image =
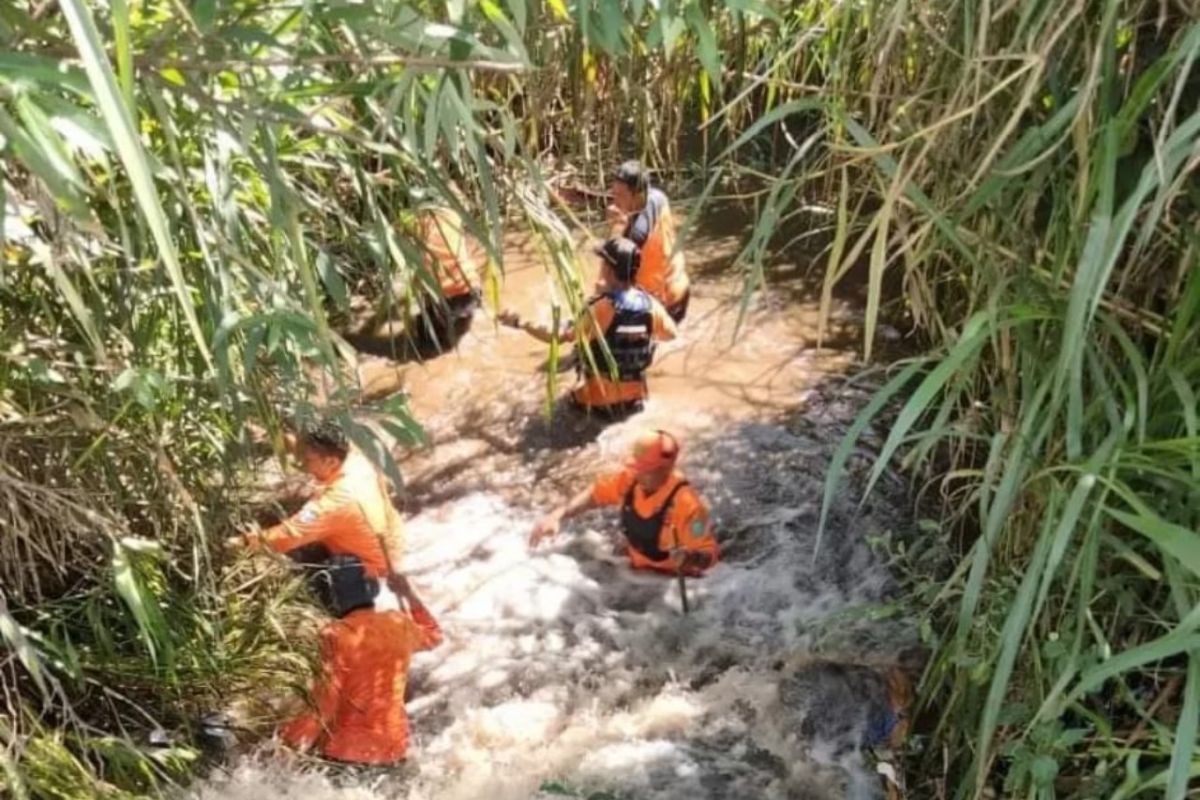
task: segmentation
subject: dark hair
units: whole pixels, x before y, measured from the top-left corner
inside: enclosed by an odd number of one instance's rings
[[[649,187],[649,176],[643,165],[638,160],[629,160],[618,166],[612,175],[612,179],[624,184],[636,193],[645,193]]]
[[[302,433],[302,441],[304,448],[315,451],[322,454],[335,456],[340,459],[344,459],[349,451],[349,443],[346,435],[339,425],[329,419],[309,424]]]
[[[640,265],[640,250],[634,242],[624,237],[615,237],[607,240],[594,251],[609,265],[618,279],[625,282],[633,282]]]

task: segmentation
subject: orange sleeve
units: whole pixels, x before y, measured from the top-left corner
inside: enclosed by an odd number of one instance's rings
[[[707,506],[703,502],[691,488],[687,487],[676,496],[670,515],[669,524],[664,526],[663,537],[668,540],[660,542],[660,547],[667,549],[675,546],[678,538],[678,546],[684,549],[705,552],[711,557],[709,563],[705,568],[711,567],[719,559],[719,549]]]
[[[659,301],[655,298],[652,304],[653,338],[658,341],[671,341],[677,337],[677,328],[676,324]]]
[[[604,474],[596,478],[592,486],[591,493],[592,500],[596,505],[605,506],[612,506],[619,505],[624,499],[634,481],[634,474],[629,470],[622,470],[618,472]]]
[[[247,541],[251,544],[262,544],[277,552],[286,553],[303,546],[324,540],[343,527],[357,523],[357,511],[348,505],[329,507],[319,502],[310,501],[297,513],[283,522],[270,528],[257,536],[247,535]]]

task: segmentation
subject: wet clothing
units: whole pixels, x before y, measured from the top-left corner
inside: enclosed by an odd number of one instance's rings
[[[423,297],[419,311],[409,327],[413,349],[418,357],[431,357],[454,348],[470,327],[481,296],[475,286],[487,260],[484,251],[468,232],[460,215],[448,208],[433,208],[421,213],[418,224],[418,233],[425,249],[424,265],[440,287],[440,297]]]
[[[719,560],[719,549],[706,506],[680,473],[676,472],[657,490],[648,496],[638,484],[633,469],[624,470],[603,475],[596,479],[591,490],[592,501],[599,506],[621,506],[622,529],[627,541],[627,550],[632,566],[639,569],[648,569],[674,574],[677,570],[670,554],[674,548],[706,552],[711,558],[706,568],[684,570],[689,574],[701,574]]]
[[[321,672],[312,692],[313,708],[285,725],[281,732],[284,741],[297,748],[316,747],[324,757],[361,764],[388,764],[406,758],[409,729],[404,703],[411,654],[437,646],[443,638],[439,627],[427,610],[418,606],[410,613],[399,611],[378,612],[364,607],[326,625],[320,634]]]
[[[384,579],[390,571],[399,571],[403,551],[404,533],[402,520],[391,503],[384,477],[362,452],[352,447],[340,469],[320,487],[317,495],[290,518],[258,535],[246,534],[248,543],[265,545],[278,552],[287,553],[306,545],[321,544],[332,556],[351,555],[360,558],[367,576]]]
[[[572,392],[572,401],[585,409],[596,409],[627,404],[640,404],[648,394],[644,374],[652,359],[654,342],[675,339],[676,326],[659,302],[642,290],[630,288],[608,292],[592,302],[577,341],[581,352],[578,360],[581,382]],[[597,342],[603,337],[617,366],[617,380],[613,379],[611,366]],[[590,351],[594,357],[590,363],[582,351]]]
[[[676,321],[681,321],[686,311],[686,299],[690,283],[686,271],[682,250],[676,248],[676,223],[666,195],[656,187],[647,191],[645,207],[630,217],[622,235],[638,244],[641,251],[640,265],[635,282],[669,308],[683,309]]]
[[[484,255],[478,243],[468,234],[465,224],[460,215],[448,208],[435,208],[421,212],[418,224],[421,240],[426,250],[424,264],[438,282],[443,297],[449,299],[470,295],[484,263]]]

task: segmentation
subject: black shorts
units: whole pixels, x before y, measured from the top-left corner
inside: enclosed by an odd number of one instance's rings
[[[412,320],[411,339],[414,348],[421,357],[430,357],[455,348],[460,340],[469,330],[476,310],[479,306],[479,292],[473,292],[444,299],[430,299],[423,304],[422,312]]]
[[[687,314],[690,298],[690,288],[679,301],[671,305],[666,307],[666,311],[677,325],[683,321]]]

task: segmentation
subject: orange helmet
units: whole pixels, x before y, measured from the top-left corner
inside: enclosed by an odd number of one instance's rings
[[[626,466],[638,473],[642,473],[673,465],[678,458],[680,447],[678,442],[672,434],[662,430],[644,432],[634,443]]]

